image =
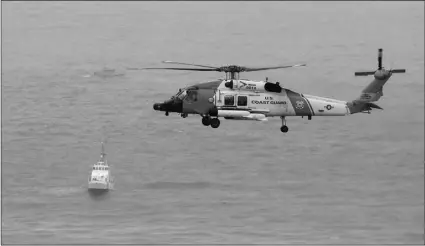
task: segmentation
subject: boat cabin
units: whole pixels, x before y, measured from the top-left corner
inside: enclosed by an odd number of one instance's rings
[[[91,181],[108,182],[110,169],[107,163],[103,161],[99,161],[93,166],[91,174],[89,177],[89,182]]]
[[[93,170],[102,170],[107,171],[109,170],[109,166],[103,162],[99,162],[93,166]]]

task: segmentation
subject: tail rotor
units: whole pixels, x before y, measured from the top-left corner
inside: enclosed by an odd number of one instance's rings
[[[406,69],[395,69],[385,70],[385,69],[382,65],[383,53],[383,49],[381,48],[379,49],[378,50],[378,69],[374,71],[365,71],[355,72],[355,76],[363,76],[376,75],[379,71],[388,72],[391,74],[394,73],[405,73],[406,71]]]

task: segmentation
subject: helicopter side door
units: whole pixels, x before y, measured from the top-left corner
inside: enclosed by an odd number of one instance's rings
[[[237,107],[237,95],[233,93],[219,93],[219,99],[216,103],[216,106],[228,109],[236,109]]]
[[[245,94],[239,94],[234,92],[230,92],[217,90],[214,100],[217,107],[229,109],[248,109],[250,108],[249,101],[249,95]]]
[[[244,94],[240,95],[242,94],[236,96],[236,107],[239,108],[244,109],[248,109],[248,105],[249,95],[242,95]]]

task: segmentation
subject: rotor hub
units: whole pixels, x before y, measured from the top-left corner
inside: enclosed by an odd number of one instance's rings
[[[220,71],[228,73],[239,73],[245,71],[244,67],[239,66],[235,65],[231,65],[229,66],[223,66],[219,68],[219,72]]]

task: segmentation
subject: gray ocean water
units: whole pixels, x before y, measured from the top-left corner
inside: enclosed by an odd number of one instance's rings
[[[221,243],[234,244],[297,243],[324,244],[423,243],[424,219],[424,2],[96,2],[2,2],[2,243],[74,244],[165,243]],[[185,119],[172,114],[168,117],[152,109],[152,104],[167,99],[181,87],[225,76],[214,72],[144,71],[126,71],[125,67],[160,66],[163,59],[214,65],[235,64],[250,66],[265,66],[306,62],[308,67],[241,74],[243,78],[278,81],[284,86],[303,93],[349,100],[356,98],[372,77],[353,77],[355,71],[376,69],[377,48],[384,48],[384,66],[407,69],[407,74],[394,74],[384,89],[384,95],[378,103],[384,110],[344,117],[314,118],[310,121],[296,117],[288,119],[289,133],[280,133],[280,119],[275,118],[266,123],[223,120],[219,129],[202,126],[200,117],[191,116]],[[113,166],[116,189],[104,196],[94,198],[87,193],[87,180],[91,165],[99,158],[100,141],[105,139],[109,163]],[[125,75],[114,77],[88,76],[106,67]]]

